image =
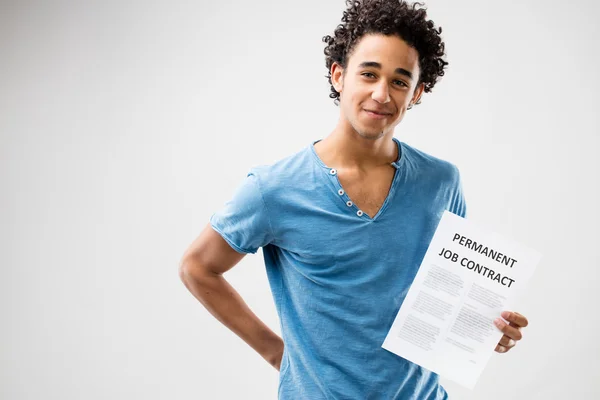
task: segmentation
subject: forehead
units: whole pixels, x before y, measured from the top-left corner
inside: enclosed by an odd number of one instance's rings
[[[394,69],[400,67],[414,72],[418,67],[418,52],[414,48],[410,46],[402,39],[395,35],[369,34],[364,36],[356,43],[348,61],[348,68],[354,68],[364,61],[372,61],[380,63],[383,69]]]

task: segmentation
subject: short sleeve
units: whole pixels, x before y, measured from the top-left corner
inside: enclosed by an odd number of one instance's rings
[[[455,171],[454,188],[451,202],[449,211],[464,218],[466,218],[467,209],[466,204],[461,177],[459,171],[455,166]]]
[[[232,198],[218,211],[211,216],[210,221],[212,228],[222,236],[234,250],[240,253],[256,253],[259,248],[265,246],[273,240],[272,230],[268,211],[260,187],[259,177],[251,172],[237,188]]]

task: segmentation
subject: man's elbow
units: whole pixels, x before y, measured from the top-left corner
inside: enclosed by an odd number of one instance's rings
[[[190,259],[189,257],[185,257],[180,261],[178,271],[179,277],[182,282],[187,285],[190,281],[194,281],[196,283],[201,283],[203,275],[203,270],[198,264],[197,260]]]

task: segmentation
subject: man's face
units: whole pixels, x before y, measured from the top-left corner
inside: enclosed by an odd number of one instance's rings
[[[419,75],[418,52],[399,37],[394,35],[369,34],[362,37],[356,45],[349,58],[345,71],[336,63],[332,66],[332,83],[340,95],[340,114],[362,138],[377,139],[391,131],[402,119],[410,103],[415,103],[422,94],[423,84],[417,85]]]

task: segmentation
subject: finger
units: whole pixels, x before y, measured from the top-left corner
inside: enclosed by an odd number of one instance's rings
[[[498,345],[508,348],[511,348],[515,346],[516,345],[516,341],[505,335],[500,339]]]
[[[521,330],[522,327],[512,322],[509,322],[509,325],[516,328],[516,329]]]
[[[504,319],[510,323],[520,327],[526,327],[529,323],[526,317],[516,312],[504,311],[500,314]]]
[[[520,330],[507,324],[506,322],[499,318],[497,318],[494,322],[494,323],[498,328],[500,330],[508,337],[517,341],[522,339],[522,334]]]
[[[508,349],[507,348],[500,345],[497,345],[495,349],[496,352],[500,353],[504,353],[508,351]]]

